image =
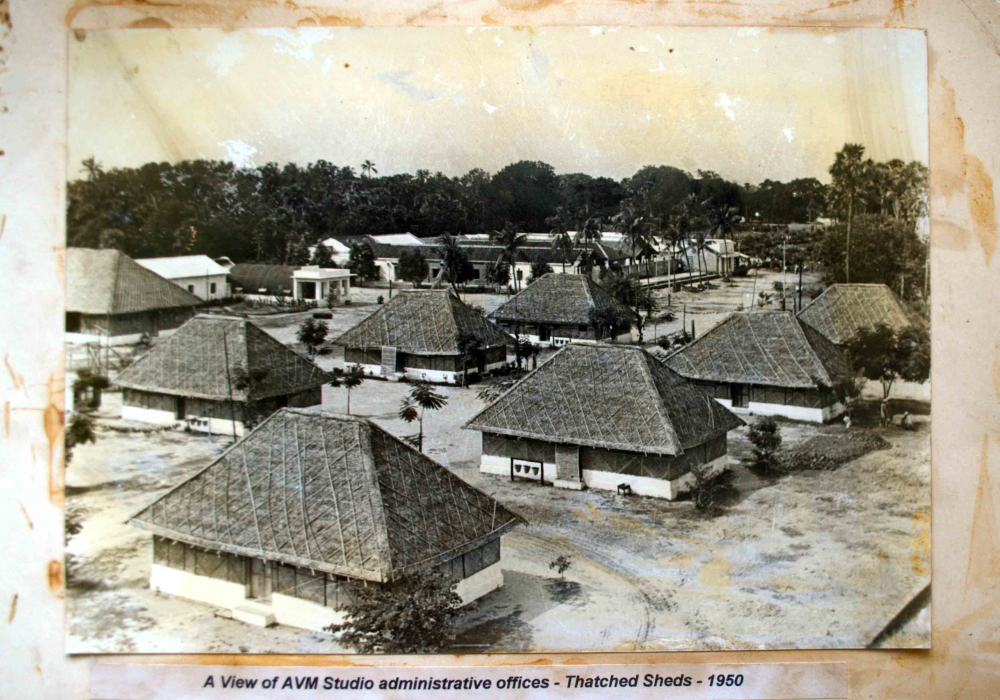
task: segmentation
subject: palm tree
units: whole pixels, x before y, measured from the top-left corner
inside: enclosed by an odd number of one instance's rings
[[[409,424],[419,419],[419,431],[415,440],[418,450],[422,452],[423,426],[424,410],[439,410],[447,404],[447,400],[443,395],[436,393],[427,382],[419,382],[413,386],[408,397],[404,398],[397,416]],[[414,440],[406,438],[412,444]]]
[[[856,201],[863,197],[869,183],[869,176],[872,170],[872,160],[864,160],[865,146],[847,143],[836,155],[834,164],[829,169],[832,179],[830,190],[830,203],[835,209],[847,208],[845,265],[845,281],[850,284],[850,260],[851,230]]]
[[[377,175],[378,171],[374,163],[367,159],[361,164],[362,174],[367,177],[370,178],[373,173]]]
[[[601,240],[602,236],[601,225],[599,217],[589,214],[589,206],[585,205],[579,217],[580,223],[574,239],[574,245],[584,244],[585,249],[580,257],[580,262],[578,266],[582,272],[591,275],[595,266],[603,267],[593,249],[593,244]]]
[[[468,332],[460,332],[456,337],[457,344],[463,367],[463,384],[468,386],[468,364],[472,361],[479,362],[484,350],[481,338],[476,334]]]
[[[350,406],[351,390],[361,385],[365,381],[366,377],[362,366],[355,364],[341,376],[333,375],[332,379],[329,383],[330,387],[338,388],[343,385],[347,390],[347,402],[346,406],[347,414],[350,415],[351,411]]]
[[[621,225],[623,238],[630,242],[633,262],[636,261],[636,254],[637,248],[644,249],[650,245],[650,238],[649,223],[641,216],[637,216],[635,211],[631,205],[622,202],[620,213],[616,217],[616,221]],[[647,257],[647,277],[649,276],[648,259]]]
[[[517,254],[522,245],[526,242],[527,238],[524,234],[518,234],[515,226],[508,220],[502,229],[492,231],[489,235],[489,240],[502,248],[498,261],[503,261],[509,266],[514,287],[516,293],[520,291],[520,287],[515,268]]]
[[[468,253],[459,245],[457,239],[446,232],[441,236],[440,241],[442,271],[448,278],[457,297],[458,293],[457,284],[465,282],[469,277],[468,273],[470,266]]]
[[[561,253],[562,261],[562,270],[565,274],[567,258],[574,250],[574,246],[572,238],[568,232],[568,228],[570,221],[564,207],[560,206],[556,210],[556,214],[547,218],[544,223],[551,226],[550,234],[553,236],[552,243],[552,250]]]

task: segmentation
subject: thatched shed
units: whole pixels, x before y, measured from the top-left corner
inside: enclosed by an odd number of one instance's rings
[[[461,480],[444,467],[365,419],[310,409],[282,408],[202,470],[132,516],[130,523],[153,533],[153,561],[149,587],[233,610],[234,617],[261,624],[276,622],[316,630],[345,620],[341,609],[350,599],[354,585],[389,585],[408,574],[434,569],[444,572],[466,603],[502,586],[501,536],[524,520],[490,497]]]
[[[587,275],[550,273],[540,277],[490,315],[501,328],[533,343],[546,346],[563,346],[575,340],[598,340],[608,337],[615,337],[629,330],[636,314]],[[594,325],[590,314],[593,309],[613,309],[621,319],[628,319],[623,325],[603,332]]]
[[[778,415],[803,421],[823,422],[841,414],[844,409],[835,392],[836,386],[849,376],[850,371],[839,350],[817,331],[795,317],[791,312],[769,311],[735,313],[696,340],[665,358],[664,362],[680,374],[695,382],[706,392],[727,407],[761,415]]]
[[[201,302],[198,298],[116,250],[68,247],[66,251],[66,332],[109,336],[120,342],[136,342],[144,334],[155,335],[162,331],[175,329],[193,316]]]
[[[798,317],[836,345],[845,345],[863,328],[871,329],[881,323],[898,332],[911,326],[911,321],[900,301],[888,286],[881,284],[833,284],[799,312]]]
[[[728,462],[727,433],[744,422],[642,349],[634,346],[600,345],[571,345],[562,349],[476,415],[464,427],[482,432],[481,471],[577,489],[585,486],[612,491],[627,484],[633,493],[673,499],[691,486],[694,468],[710,471],[724,469]]]
[[[322,385],[330,379],[318,366],[287,347],[248,320],[229,316],[199,315],[185,324],[170,337],[134,362],[119,375],[116,383],[123,388],[123,418],[159,424],[171,424],[183,420],[191,430],[223,434],[243,434],[245,423],[254,422],[284,406],[303,407],[322,403]]]
[[[480,377],[501,367],[506,363],[507,345],[514,341],[477,311],[464,304],[449,290],[401,291],[367,318],[332,342],[345,348],[345,362],[348,367],[361,365],[366,374],[394,380],[401,378],[453,384],[465,381],[467,375]],[[478,339],[479,350],[471,356],[464,355],[459,340],[460,336]]]

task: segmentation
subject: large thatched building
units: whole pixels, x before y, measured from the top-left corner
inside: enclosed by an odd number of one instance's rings
[[[495,311],[490,316],[504,330],[536,344],[547,346],[564,346],[575,340],[587,340],[594,341],[628,332],[636,314],[587,275],[550,273],[539,278]],[[622,321],[621,325],[607,329],[597,328],[591,317],[592,310],[612,309]]]
[[[833,284],[799,312],[799,318],[838,346],[845,344],[855,337],[862,328],[873,329],[876,325],[883,324],[898,332],[911,326],[911,321],[901,303],[889,287],[883,284]]]
[[[66,332],[109,336],[117,342],[137,342],[143,334],[152,335],[177,328],[193,316],[201,302],[197,297],[154,272],[145,268],[117,250],[68,247],[65,255],[66,287]]]
[[[315,630],[345,621],[343,609],[356,585],[388,585],[411,573],[435,569],[446,574],[465,603],[502,586],[501,537],[523,519],[446,470],[447,469],[365,419],[309,409],[282,408],[216,460],[133,516],[130,523],[153,533],[152,589],[228,608],[237,619],[265,625],[275,622]]]
[[[715,472],[728,464],[727,433],[743,424],[740,419],[643,350],[633,346],[599,345],[571,345],[562,349],[476,415],[464,427],[482,432],[481,471],[577,489],[587,486],[610,491],[627,484],[633,493],[674,499],[694,483],[694,468]]]
[[[345,363],[347,367],[362,366],[366,374],[394,380],[402,378],[440,383],[456,384],[466,379],[465,375],[482,377],[506,364],[507,347],[513,340],[475,310],[462,303],[450,290],[401,291],[362,322],[332,342],[345,348]],[[471,356],[463,352],[460,341],[462,337],[478,339],[479,350]]]
[[[116,383],[123,388],[122,418],[158,424],[185,423],[191,431],[243,435],[245,423],[254,422],[282,407],[305,407],[322,403],[322,385],[330,379],[321,369],[245,319],[236,317],[200,315],[186,323],[169,338],[135,361],[119,375]]]
[[[849,370],[839,350],[817,331],[799,320],[789,311],[735,313],[693,342],[665,358],[664,362],[680,374],[695,382],[706,392],[727,407],[760,415],[777,415],[804,421],[823,422],[841,414],[844,409],[834,389],[849,375]]]

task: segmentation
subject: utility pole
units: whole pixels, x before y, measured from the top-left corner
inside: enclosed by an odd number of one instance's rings
[[[803,269],[804,265],[800,261],[799,268],[799,274],[798,297],[798,304],[797,311],[801,313],[802,307],[802,279]]]
[[[787,237],[786,235],[783,241],[782,273],[782,310],[785,310],[786,282],[786,259]]]

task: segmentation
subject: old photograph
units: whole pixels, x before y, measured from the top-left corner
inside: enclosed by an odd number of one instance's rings
[[[930,647],[931,637],[930,299],[926,36],[917,30],[623,27],[555,27],[74,30],[69,37],[65,276],[66,442],[66,648],[68,653],[470,653]]]

